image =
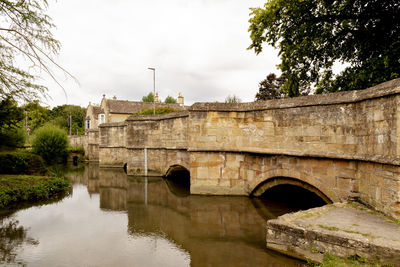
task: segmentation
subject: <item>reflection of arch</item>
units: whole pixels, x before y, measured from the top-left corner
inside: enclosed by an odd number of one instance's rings
[[[123,171],[124,169],[125,174],[127,174],[127,164],[126,162],[123,166]]]
[[[264,181],[254,188],[254,189],[250,195],[251,196],[259,197],[260,196],[269,189],[278,185],[292,185],[300,187],[306,189],[311,192],[312,192],[318,196],[327,203],[333,203],[333,201],[317,188],[314,186],[306,182],[302,181],[298,179],[287,177],[273,177]]]

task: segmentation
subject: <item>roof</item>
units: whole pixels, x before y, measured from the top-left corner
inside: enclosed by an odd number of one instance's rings
[[[136,113],[140,111],[144,108],[152,108],[154,103],[150,102],[133,101],[123,100],[119,100],[107,99],[106,102],[110,113],[127,114],[132,114]],[[159,107],[160,106],[170,106],[176,108],[180,108],[179,104],[162,104],[159,103],[155,104]]]
[[[92,106],[93,111],[93,115],[97,117],[99,113],[100,114],[105,112],[100,108],[102,107],[96,106]]]

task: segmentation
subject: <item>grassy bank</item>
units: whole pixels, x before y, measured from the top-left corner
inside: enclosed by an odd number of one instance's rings
[[[0,175],[0,208],[2,208],[15,204],[23,202],[32,201],[45,200],[51,198],[55,196],[59,193],[63,192],[69,188],[70,184],[69,180],[64,178],[45,176],[19,175]]]

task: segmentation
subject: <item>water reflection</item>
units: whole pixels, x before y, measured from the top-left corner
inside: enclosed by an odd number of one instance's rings
[[[6,218],[0,220],[0,263],[5,263],[8,265],[24,265],[23,261],[17,258],[17,253],[22,245],[36,245],[39,243],[36,239],[30,238],[27,234],[27,230],[23,226],[19,225],[19,221],[18,221],[13,218]]]
[[[251,199],[244,197],[204,196],[190,195],[187,188],[168,179],[163,180],[157,177],[126,177],[123,171],[100,169],[99,176],[100,182],[100,208],[118,211],[126,210],[128,215],[128,231],[131,236],[149,236],[155,239],[154,244],[157,248],[157,237],[165,237],[185,250],[190,252],[191,266],[258,266],[276,264],[296,264],[296,262],[276,254],[265,249],[265,232],[266,218],[277,217],[274,213],[265,210],[255,208]]]
[[[274,213],[265,208],[255,208],[254,200],[244,197],[215,197],[190,195],[170,181],[154,177],[127,177],[122,169],[100,169],[95,164],[85,168],[74,168],[68,175],[75,184],[72,196],[59,203],[20,211],[13,215],[34,239],[38,241],[36,247],[22,243],[14,259],[32,266],[170,266],[298,266],[302,263],[265,249],[265,217],[273,217]],[[9,235],[7,243],[13,242],[14,238]]]

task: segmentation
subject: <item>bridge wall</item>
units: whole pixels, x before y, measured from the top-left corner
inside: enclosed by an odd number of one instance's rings
[[[241,104],[209,103],[196,103],[185,112],[155,116],[131,117],[122,124],[106,124],[100,127],[100,164],[121,166],[126,161],[129,174],[143,175],[144,159],[144,149],[146,148],[150,173],[164,174],[171,165],[179,164],[190,170],[191,182],[191,192],[195,194],[230,194],[237,195],[262,194],[277,177],[289,177],[304,182],[304,185],[317,190],[332,201],[341,201],[357,198],[395,217],[400,217],[400,177],[398,169],[400,164],[400,108],[400,80],[394,80],[365,90]]]
[[[370,161],[400,165],[400,137],[397,131],[400,126],[400,120],[398,120],[400,99],[400,81],[395,80],[399,86],[395,87],[391,83],[364,90],[323,95],[317,95],[288,99],[239,104],[207,103],[196,103],[190,109],[189,132],[189,151],[231,151],[281,155],[305,156]]]
[[[97,129],[95,130],[89,130],[87,134],[88,145],[88,149],[84,151],[87,156],[87,159],[90,161],[98,161],[99,159],[99,130]]]
[[[123,167],[126,162],[127,153],[126,152],[126,125],[123,121],[123,123],[113,123],[101,124],[99,127],[99,162],[100,166],[107,167]]]
[[[147,148],[147,159],[149,172],[153,174],[165,174],[168,169],[171,165],[178,164],[183,166],[189,170],[189,157],[187,152],[188,116],[188,112],[178,112],[178,113],[154,116],[132,117],[126,121],[127,125],[126,127],[127,137],[126,141],[127,153],[127,170],[128,174],[144,175],[144,149]]]

